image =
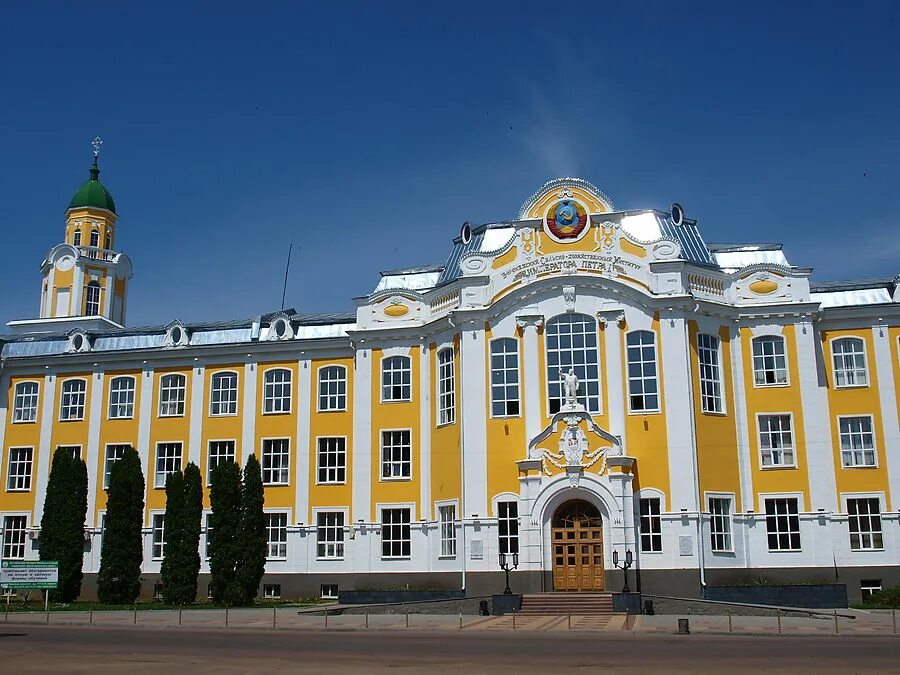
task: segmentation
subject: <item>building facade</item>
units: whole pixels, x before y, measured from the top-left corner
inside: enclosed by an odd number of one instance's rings
[[[269,543],[263,596],[306,597],[355,588],[457,588],[476,595],[502,589],[499,555],[518,553],[512,585],[516,591],[620,590],[623,578],[613,559],[633,555],[630,585],[648,593],[697,596],[707,584],[836,580],[847,585],[852,601],[864,589],[900,583],[900,436],[896,390],[900,377],[900,290],[894,279],[816,284],[774,244],[708,244],[682,208],[618,210],[600,190],[581,179],[554,179],[540,188],[509,222],[462,226],[443,265],[389,271],[347,314],[268,313],[243,321],[128,328],[123,326],[130,261],[115,249],[116,212],[95,164],[66,213],[66,236],[44,261],[40,319],[10,322],[0,370],[2,558],[36,558],[51,455],[62,448],[82,456],[89,469],[89,503],[84,562],[89,596],[98,568],[109,470],[126,445],[138,449],[146,479],[144,595],[152,593],[164,552],[165,476],[194,461],[207,479],[216,463],[256,456],[262,462]]]

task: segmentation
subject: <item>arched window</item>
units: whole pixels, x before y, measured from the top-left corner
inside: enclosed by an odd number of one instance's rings
[[[85,411],[86,385],[86,381],[82,379],[71,379],[65,381],[62,386],[62,393],[60,403],[60,420],[65,421],[70,421],[83,420]]]
[[[76,228],[74,232],[73,239],[73,245],[77,247],[81,245],[81,232],[80,228]]]
[[[159,417],[183,416],[185,411],[186,381],[186,377],[181,374],[168,374],[160,377]]]
[[[629,401],[629,407],[632,412],[655,412],[659,410],[659,393],[657,371],[655,339],[655,332],[641,330],[629,333],[627,337],[627,354]]]
[[[868,382],[864,340],[852,336],[831,341],[835,380],[835,386],[840,387],[866,386]]]
[[[787,373],[785,342],[783,336],[763,336],[754,338],[752,342],[754,377],[755,386],[779,385],[788,383]]]
[[[343,366],[333,365],[320,368],[318,377],[319,383],[318,411],[332,411],[347,410],[347,369]]]
[[[545,334],[546,340],[547,374],[549,397],[549,411],[551,415],[559,411],[564,402],[565,397],[561,377],[572,368],[579,381],[578,399],[589,411],[600,412],[598,342],[596,321],[588,315],[571,313],[555,317],[547,322]]]
[[[411,359],[406,356],[392,356],[382,359],[382,400],[386,402],[405,401],[411,401]]]
[[[210,416],[229,416],[237,414],[238,389],[238,376],[236,372],[230,371],[225,371],[214,373],[211,379],[210,404]]]
[[[269,414],[291,412],[292,376],[292,371],[282,368],[275,368],[265,372],[264,383],[263,412]]]
[[[100,284],[96,281],[90,281],[86,287],[85,304],[85,314],[88,316],[100,315],[100,297],[101,291]]]
[[[454,360],[454,351],[452,347],[447,347],[439,351],[437,355],[438,359],[438,424],[449,424],[455,422],[455,383]]]
[[[519,373],[519,365],[518,342],[513,338],[499,338],[491,341],[491,402],[492,416],[499,417],[518,416],[520,412]]]
[[[108,419],[128,419],[133,418],[134,414],[135,386],[135,378],[131,376],[119,376],[110,380],[109,406],[108,415]]]
[[[100,235],[98,230],[95,229],[91,231],[90,240],[90,247],[99,247]]]
[[[30,422],[35,422],[37,414],[39,385],[37,382],[29,381],[17,383],[15,388],[14,401],[14,412],[13,423]]]
[[[706,413],[722,413],[724,409],[719,351],[720,351],[720,339],[712,335],[698,333],[697,337],[698,351],[699,375],[701,394],[702,411]]]

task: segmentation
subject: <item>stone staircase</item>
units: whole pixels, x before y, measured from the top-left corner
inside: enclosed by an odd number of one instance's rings
[[[612,594],[607,593],[565,592],[527,594],[523,596],[521,609],[518,613],[519,616],[564,616],[570,614],[574,616],[603,616],[610,617],[613,613]]]

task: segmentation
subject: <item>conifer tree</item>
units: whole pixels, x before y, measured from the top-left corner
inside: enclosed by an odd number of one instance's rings
[[[196,599],[201,560],[199,548],[203,513],[203,491],[201,473],[196,464],[190,462],[184,470],[184,509],[183,513],[184,523],[183,545],[185,550],[184,561],[184,604],[192,602]]]
[[[87,470],[83,459],[73,457],[69,449],[57,448],[54,454],[48,482],[41,523],[40,546],[40,560],[58,560],[58,589],[54,595],[63,602],[71,602],[77,599],[80,593],[83,577],[84,531],[87,508]]]
[[[143,541],[144,497],[145,483],[138,454],[133,447],[125,448],[122,458],[113,464],[110,475],[107,503],[106,521],[101,548],[101,563],[98,575],[98,596],[101,602],[109,604],[126,604],[134,602],[140,593],[140,575],[143,556]]]
[[[210,590],[214,603],[232,606],[242,605],[244,600],[243,593],[236,577],[236,571],[240,555],[238,538],[241,516],[241,469],[235,462],[223,462],[214,469],[211,476],[211,520],[212,536],[210,544]]]
[[[260,583],[264,573],[267,554],[267,536],[264,509],[264,492],[260,465],[255,455],[251,453],[244,468],[241,495],[241,519],[238,537],[240,557],[237,569],[237,578],[243,592],[244,604],[251,604],[257,596]]]
[[[162,592],[165,603],[174,605],[183,604],[184,588],[183,590],[184,549],[184,477],[180,471],[169,474],[166,481],[166,507],[164,521],[165,544],[163,561],[161,565],[160,576],[163,587]]]

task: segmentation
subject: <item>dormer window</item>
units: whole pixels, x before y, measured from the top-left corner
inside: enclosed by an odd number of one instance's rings
[[[91,347],[90,339],[88,337],[82,330],[75,330],[69,336],[68,343],[66,349],[67,353],[77,353],[90,351]]]
[[[167,332],[164,341],[164,346],[175,347],[185,346],[189,344],[189,333],[185,326],[179,321],[175,321],[167,327]]]
[[[292,339],[294,336],[293,330],[289,318],[286,316],[278,316],[270,322],[268,338],[270,340],[283,340]]]

